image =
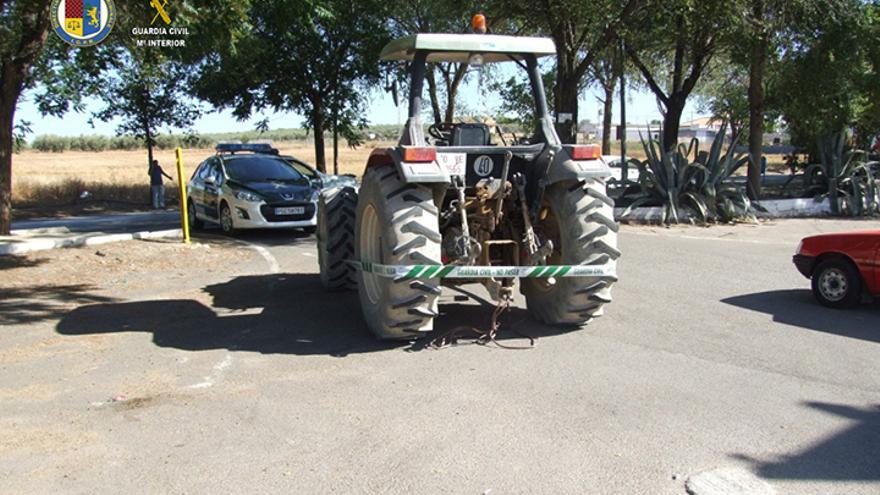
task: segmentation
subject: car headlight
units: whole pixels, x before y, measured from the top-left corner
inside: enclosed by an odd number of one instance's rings
[[[234,195],[237,199],[250,202],[257,202],[264,201],[262,197],[254,193],[247,191],[235,191]]]

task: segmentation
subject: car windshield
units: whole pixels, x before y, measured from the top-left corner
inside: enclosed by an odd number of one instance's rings
[[[225,166],[228,176],[233,180],[241,182],[270,182],[274,181],[285,182],[308,183],[308,179],[286,162],[280,159],[261,156],[248,156],[225,160]]]
[[[289,162],[291,166],[295,168],[299,172],[304,175],[312,179],[317,179],[318,177],[317,173],[313,170],[307,166],[301,163],[294,160],[290,160]]]

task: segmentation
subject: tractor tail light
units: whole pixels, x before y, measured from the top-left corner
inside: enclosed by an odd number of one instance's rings
[[[592,160],[599,159],[601,155],[601,151],[599,146],[594,144],[589,145],[575,145],[568,147],[569,152],[573,160]]]
[[[406,162],[417,162],[416,163],[431,162],[435,161],[436,157],[436,148],[430,147],[404,147],[403,152],[403,161]]]

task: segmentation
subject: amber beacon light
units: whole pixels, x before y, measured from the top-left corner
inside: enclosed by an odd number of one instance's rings
[[[484,15],[480,13],[473,15],[472,22],[472,29],[474,33],[485,34],[487,31],[486,19]]]

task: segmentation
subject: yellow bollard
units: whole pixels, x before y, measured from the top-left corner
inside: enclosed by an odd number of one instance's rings
[[[190,242],[190,233],[188,221],[187,198],[187,192],[183,164],[182,149],[179,147],[176,148],[176,165],[178,178],[179,194],[179,202],[181,210],[181,221],[184,243],[189,244]]]

